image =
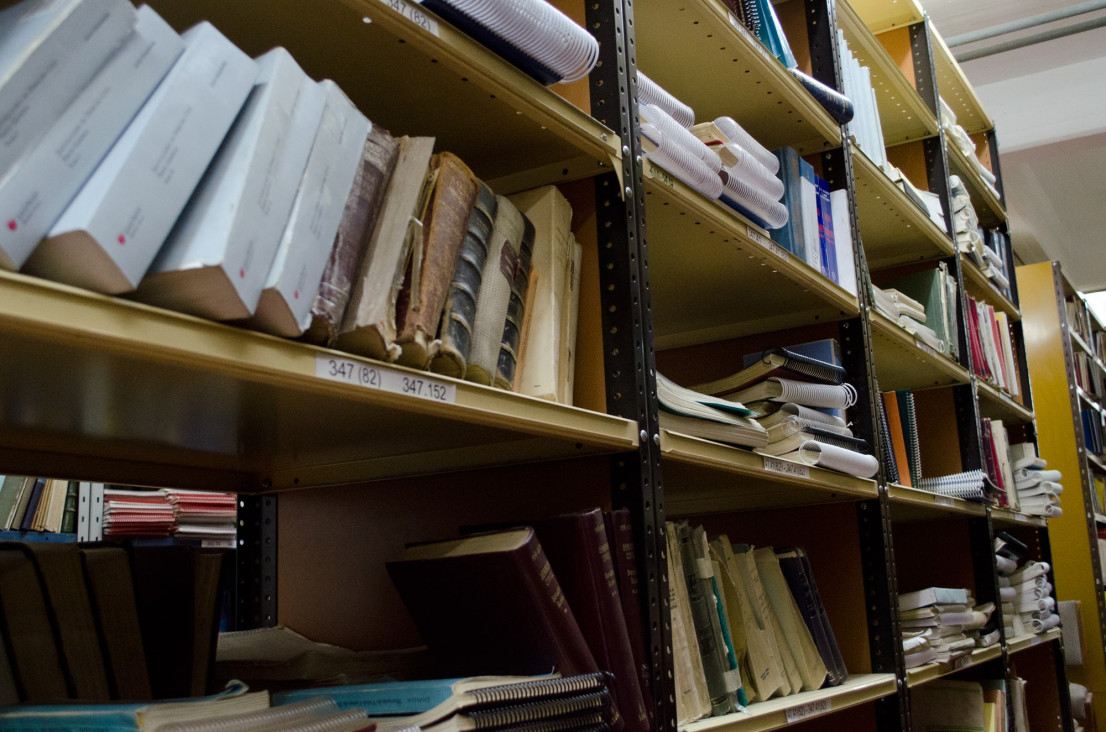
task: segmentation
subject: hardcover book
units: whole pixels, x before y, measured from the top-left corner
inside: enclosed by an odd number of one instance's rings
[[[306,75],[286,49],[276,47],[257,59],[259,76],[243,108],[133,297],[148,303],[217,320],[247,319],[254,313],[281,238],[323,114],[325,98],[322,88]]]
[[[518,252],[518,257],[514,264],[514,272],[496,366],[496,372],[492,384],[500,389],[516,390],[517,365],[528,344],[524,339],[528,336],[529,317],[532,313],[529,288],[531,279],[536,279],[538,273],[532,271],[531,264],[534,236],[534,227],[524,214],[523,219],[524,226]]]
[[[209,23],[202,22],[183,34],[186,49],[27,261],[24,269],[33,274],[112,295],[135,289],[169,233],[245,101],[258,74],[257,64],[229,41]]]
[[[111,698],[117,700],[149,700],[153,698],[143,642],[129,560],[124,549],[116,547],[87,547],[80,550],[82,566],[89,593],[89,599],[102,647]]]

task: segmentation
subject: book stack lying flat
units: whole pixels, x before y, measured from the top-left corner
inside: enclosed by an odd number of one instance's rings
[[[936,317],[929,312],[926,305],[900,290],[891,287],[881,288],[871,284],[871,292],[876,309],[895,322],[920,341],[936,351],[947,354],[950,350],[947,341],[938,335],[937,331],[926,323]],[[947,333],[947,326],[943,331]]]
[[[676,694],[677,721],[681,725],[704,717],[724,715],[756,702],[843,683],[848,675],[818,589],[810,559],[801,547],[778,549],[733,543],[725,534],[709,539],[701,526],[666,523]]]
[[[172,534],[178,538],[200,540],[205,547],[222,548],[235,548],[237,513],[237,499],[235,495],[202,491],[189,491],[170,488],[167,492],[167,499],[173,510],[175,521]]]
[[[979,219],[963,181],[956,174],[951,174],[949,178],[953,226],[956,243],[959,251],[968,255],[982,268],[985,264],[984,244],[982,231],[979,225]]]
[[[712,397],[702,392],[681,387],[657,372],[658,398],[661,408],[659,415],[660,425],[663,429],[734,445],[749,447],[760,447],[768,445],[768,431],[755,420],[749,418],[750,411],[738,402]]]
[[[561,11],[544,0],[423,0],[422,5],[451,23],[543,84],[568,83],[586,77],[598,62],[599,48],[596,39]]]
[[[103,534],[106,539],[116,539],[129,536],[165,537],[171,534],[176,524],[175,513],[165,490],[132,490],[112,487],[105,488],[104,495]]]
[[[996,186],[997,179],[993,172],[980,161],[976,149],[976,145],[963,127],[959,125],[955,113],[943,98],[940,103],[940,123],[949,138],[968,160],[974,171],[995,196],[997,198],[1001,198]]]
[[[868,448],[866,441],[855,437],[844,418],[844,410],[855,402],[856,390],[845,381],[846,375],[840,364],[839,346],[835,340],[826,340],[777,348],[746,355],[744,368],[739,372],[693,387],[693,391],[713,395],[744,405],[766,431],[768,443],[757,448],[757,452],[828,468],[860,477],[871,477],[878,469],[878,460],[865,452]]]
[[[958,288],[956,280],[949,272],[946,262],[939,262],[935,268],[920,271],[886,283],[887,288],[878,290],[873,285],[873,296],[878,309],[922,342],[941,353],[959,361],[958,326]]]
[[[1007,639],[1043,633],[1060,625],[1060,618],[1050,579],[1051,568],[1049,563],[1027,559],[1028,549],[1026,545],[1006,532],[1001,532],[995,537],[996,565],[998,572],[999,596],[1002,606]]]
[[[1036,449],[1034,443],[1018,443],[1010,447],[1012,476],[1016,493],[1018,510],[1027,514],[1055,517],[1062,515],[1060,500],[1063,488],[1060,482],[1062,475],[1060,471],[1047,469],[1047,462],[1036,455]]]
[[[994,610],[993,602],[975,606],[969,591],[962,588],[929,587],[921,590],[900,594],[898,599],[900,624],[903,629],[903,645],[908,668],[930,662],[947,662],[968,654],[981,643],[991,645],[998,639],[989,629],[985,638],[978,632],[987,625]]]

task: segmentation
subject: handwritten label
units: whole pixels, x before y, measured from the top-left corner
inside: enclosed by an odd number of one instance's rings
[[[815,716],[829,713],[832,709],[832,704],[830,699],[824,699],[790,707],[786,711],[786,719],[788,724]]]
[[[970,654],[969,655],[965,655],[952,660],[951,663],[953,670],[957,670],[965,668],[971,664],[972,658]]]
[[[747,225],[747,234],[750,239],[786,262],[790,261],[789,253],[751,225]]]
[[[381,0],[382,3],[401,15],[406,19],[426,31],[439,38],[439,28],[438,21],[413,3],[408,0]]]
[[[935,349],[915,338],[915,343],[918,348],[930,356],[935,357],[938,355]]]
[[[934,501],[935,505],[939,506],[948,507],[954,507],[955,503],[953,498],[948,496],[935,496]]]
[[[675,188],[675,182],[673,177],[668,173],[659,167],[653,162],[649,160],[649,177],[658,181],[671,188]]]
[[[430,401],[453,404],[456,400],[456,385],[446,383],[418,374],[410,374],[342,358],[318,355],[316,359],[316,376],[327,380],[355,385],[364,388],[373,389],[406,395]]]
[[[768,456],[763,456],[764,465],[764,469],[768,471],[805,479],[809,479],[810,475],[808,466]]]

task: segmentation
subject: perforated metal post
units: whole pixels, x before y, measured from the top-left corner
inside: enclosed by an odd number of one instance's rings
[[[236,629],[246,629],[275,626],[277,620],[276,569],[277,553],[277,495],[239,495],[238,500],[238,529],[236,556],[237,563],[235,625]]]

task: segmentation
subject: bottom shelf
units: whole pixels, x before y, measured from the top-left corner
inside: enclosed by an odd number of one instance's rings
[[[935,680],[966,668],[978,665],[1002,656],[1002,648],[998,645],[975,650],[969,655],[958,658],[953,661],[940,663],[932,663],[907,670],[907,686],[912,687]]]
[[[804,719],[830,714],[834,711],[876,700],[896,693],[896,680],[894,674],[858,674],[851,677],[841,685],[750,704],[747,711],[702,720],[680,727],[685,732],[695,732],[723,730],[730,732],[751,732],[776,729]]]

